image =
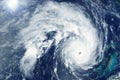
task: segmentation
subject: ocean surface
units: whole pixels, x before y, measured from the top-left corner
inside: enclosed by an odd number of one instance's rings
[[[0,80],[120,80],[120,0],[0,0]]]

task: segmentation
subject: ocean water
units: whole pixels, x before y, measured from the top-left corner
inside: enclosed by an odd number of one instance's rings
[[[13,2],[9,0],[1,0],[0,3],[0,80],[119,80],[120,78],[120,38],[120,0],[44,0],[20,0],[22,1],[17,0],[13,0]]]

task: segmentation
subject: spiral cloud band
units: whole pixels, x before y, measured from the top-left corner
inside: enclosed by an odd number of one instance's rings
[[[59,54],[61,58],[61,62],[62,60],[65,65],[67,69],[68,66],[71,70],[77,70],[75,69],[80,68],[84,70],[87,70],[91,68],[95,65],[99,63],[102,59],[101,57],[103,56],[102,51],[102,42],[100,38],[99,37],[94,25],[92,25],[92,23],[90,19],[84,13],[84,9],[80,6],[78,6],[78,7],[72,4],[68,3],[46,2],[45,4],[37,6],[36,10],[35,11],[30,20],[29,26],[21,30],[22,31],[18,34],[20,35],[24,45],[25,45],[26,49],[26,51],[22,59],[21,58],[20,66],[21,70],[25,75],[26,76],[31,76],[36,62],[38,57],[39,58],[42,57],[47,51],[50,47],[53,42],[55,42],[56,48],[55,55]],[[50,36],[52,37],[50,39],[48,35],[48,34],[54,34]]]

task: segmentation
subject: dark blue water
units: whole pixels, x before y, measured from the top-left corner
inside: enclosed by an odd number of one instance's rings
[[[81,5],[85,8],[86,16],[91,19],[93,24],[97,30],[100,36],[102,32],[103,38],[103,42],[106,46],[105,48],[104,57],[100,64],[94,66],[92,69],[85,71],[78,70],[76,75],[78,78],[76,78],[73,74],[69,72],[70,70],[64,66],[64,65],[60,59],[59,55],[54,58],[54,54],[56,47],[54,44],[53,42],[53,44],[49,50],[45,54],[41,59],[38,59],[33,72],[33,76],[25,79],[28,80],[58,80],[58,78],[61,80],[78,80],[79,76],[83,80],[107,80],[107,78],[120,72],[120,4],[118,1],[120,0],[54,0],[57,1],[59,3],[63,2],[72,3],[77,5]],[[25,77],[19,69],[19,62],[22,57],[24,52],[25,52],[24,46],[20,47],[13,52],[11,52],[13,46],[15,46],[15,43],[14,45],[6,48],[9,51],[7,52],[6,53],[2,48],[1,50],[7,54],[8,52],[13,53],[8,57],[12,57],[13,60],[16,60],[16,63],[9,62],[9,58],[7,59],[8,61],[8,63],[13,64],[10,66],[6,65],[4,66],[9,66],[0,71],[0,80],[17,80],[21,80]],[[16,41],[16,37],[12,37],[15,36],[19,30],[20,29],[10,28],[9,29],[10,33],[1,33],[0,36],[4,37],[4,39],[6,39],[12,43],[12,42]],[[39,1],[37,3],[26,8],[30,13],[31,11],[30,17],[33,11],[34,12],[36,5],[39,5],[43,3],[45,1],[41,1],[37,0]],[[48,39],[52,39],[56,33],[56,32],[47,33]],[[106,27],[109,34],[105,35],[106,31],[104,27],[103,22],[104,22],[108,25]],[[6,78],[6,77],[9,73],[13,74],[7,79]],[[27,19],[23,22],[22,23],[26,26],[25,22],[30,21]],[[21,15],[18,15],[16,20],[19,20]],[[54,68],[55,68],[57,67],[57,73],[54,72]],[[0,20],[1,23],[0,24],[6,20],[6,18],[4,21]],[[107,39],[105,42],[105,38],[107,37]],[[1,40],[1,43],[5,43],[3,42]],[[16,17],[13,15],[12,15],[12,16]],[[11,19],[11,17],[8,18]],[[13,26],[12,23],[11,26]],[[21,10],[23,9],[22,7]]]

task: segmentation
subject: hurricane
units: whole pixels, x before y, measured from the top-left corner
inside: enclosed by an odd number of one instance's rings
[[[17,0],[18,6],[16,3],[15,5],[6,3],[11,6],[4,7],[0,9],[6,12],[0,12],[2,16],[1,17],[0,21],[2,25],[0,27],[0,36],[2,40],[0,41],[1,45],[0,49],[1,49],[0,53],[8,54],[9,56],[0,55],[6,58],[1,58],[2,62],[0,68],[0,75],[0,79],[9,80],[113,80],[119,78],[120,60],[119,62],[120,44],[120,15],[119,13],[120,5],[119,1],[115,1],[107,0],[105,3],[104,0],[88,0],[82,1],[84,0],[76,1],[52,0],[39,1],[39,0],[32,1],[22,0],[21,3]],[[11,66],[4,67],[3,63],[9,64]],[[8,2],[4,0],[0,5],[0,6],[4,6],[2,4]],[[12,7],[14,5],[14,11]],[[7,37],[8,34],[11,37]],[[10,11],[11,7],[13,10]],[[4,75],[1,74],[4,73]],[[3,24],[2,22],[3,19]]]

